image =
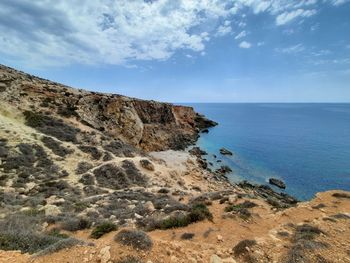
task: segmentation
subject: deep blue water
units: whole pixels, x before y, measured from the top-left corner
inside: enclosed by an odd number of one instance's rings
[[[215,154],[234,170],[229,176],[230,180],[237,182],[244,179],[258,183],[267,183],[269,177],[283,178],[287,186],[286,192],[300,199],[304,200],[312,198],[316,192],[333,189],[350,190],[350,104],[188,104],[194,107],[196,111],[204,114],[209,118],[218,122],[219,126],[210,129],[209,134],[202,134],[198,142],[199,146],[210,153],[208,160],[215,162],[211,154]],[[223,146],[233,151],[234,155],[230,157],[220,155],[219,150]]]

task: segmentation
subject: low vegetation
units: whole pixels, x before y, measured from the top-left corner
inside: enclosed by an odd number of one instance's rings
[[[334,197],[339,198],[343,198],[350,199],[350,195],[346,193],[338,193],[338,192],[331,195]]]
[[[115,236],[114,240],[119,243],[126,246],[130,246],[134,248],[134,249],[145,250],[149,250],[153,247],[153,242],[149,236],[144,232],[139,230],[122,230]]]
[[[225,212],[232,212],[236,214],[241,218],[245,220],[249,219],[251,216],[251,212],[247,209],[257,206],[256,204],[250,201],[246,201],[240,204],[225,206]]]
[[[114,263],[142,263],[144,262],[140,259],[136,257],[132,256],[128,256],[126,257],[121,259],[113,262]]]
[[[74,232],[79,230],[83,230],[89,228],[91,224],[87,219],[81,218],[68,218],[61,223],[61,227],[62,229],[67,231]]]
[[[24,253],[35,254],[33,253],[45,254],[54,252],[82,243],[81,241],[65,236],[56,231],[46,233],[41,231],[40,226],[42,222],[42,217],[39,215],[28,215],[19,213],[21,214],[15,214],[5,218],[0,221],[0,250],[18,250]]]
[[[193,233],[184,233],[181,235],[181,239],[184,240],[189,240],[194,239],[192,238],[196,235]]]
[[[109,222],[103,222],[95,227],[92,231],[90,235],[91,238],[97,239],[110,232],[115,231],[117,230],[117,226],[113,223]]]
[[[239,257],[248,253],[249,253],[249,249],[257,244],[258,243],[254,240],[245,239],[245,240],[240,241],[233,249],[234,255],[237,257]]]
[[[288,252],[285,262],[289,263],[304,262],[312,262],[309,258],[309,252],[316,249],[320,249],[327,248],[329,245],[325,243],[314,240],[321,234],[326,234],[322,230],[317,227],[307,224],[296,226],[294,234],[292,238],[292,246]]]
[[[172,216],[160,222],[158,227],[156,228],[164,229],[168,229],[175,228],[184,227],[192,223],[198,222],[207,219],[211,222],[213,220],[213,216],[205,204],[200,203],[192,206],[188,214],[181,214],[176,216]]]
[[[58,140],[70,142],[77,143],[77,134],[79,130],[63,122],[64,121],[56,118],[41,114],[30,111],[24,111],[25,120],[25,124],[47,135],[52,136],[58,139]]]

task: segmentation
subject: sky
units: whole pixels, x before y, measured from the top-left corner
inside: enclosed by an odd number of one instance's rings
[[[88,90],[120,94],[134,97],[172,102],[350,102],[350,0],[96,0],[92,1],[74,0],[0,0],[0,63],[25,71],[32,74],[71,86]]]

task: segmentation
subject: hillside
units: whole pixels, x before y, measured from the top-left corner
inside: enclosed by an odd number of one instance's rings
[[[26,74],[4,66],[0,66],[0,191],[0,262],[100,262],[104,263],[165,262],[350,262],[350,193],[339,191],[320,193],[311,202],[299,203],[293,197],[275,192],[267,186],[252,185],[246,182],[236,185],[229,183],[223,171],[210,171],[201,152],[197,150],[187,151],[187,147],[195,143],[201,131],[217,124],[194,112],[192,108],[107,94],[79,90]]]

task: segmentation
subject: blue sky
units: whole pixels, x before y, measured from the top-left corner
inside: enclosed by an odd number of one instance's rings
[[[114,93],[147,99],[175,102],[350,102],[350,1],[346,0],[167,0],[98,0],[94,1],[66,0],[0,0],[0,63],[14,67],[36,75],[72,86],[89,90]]]

